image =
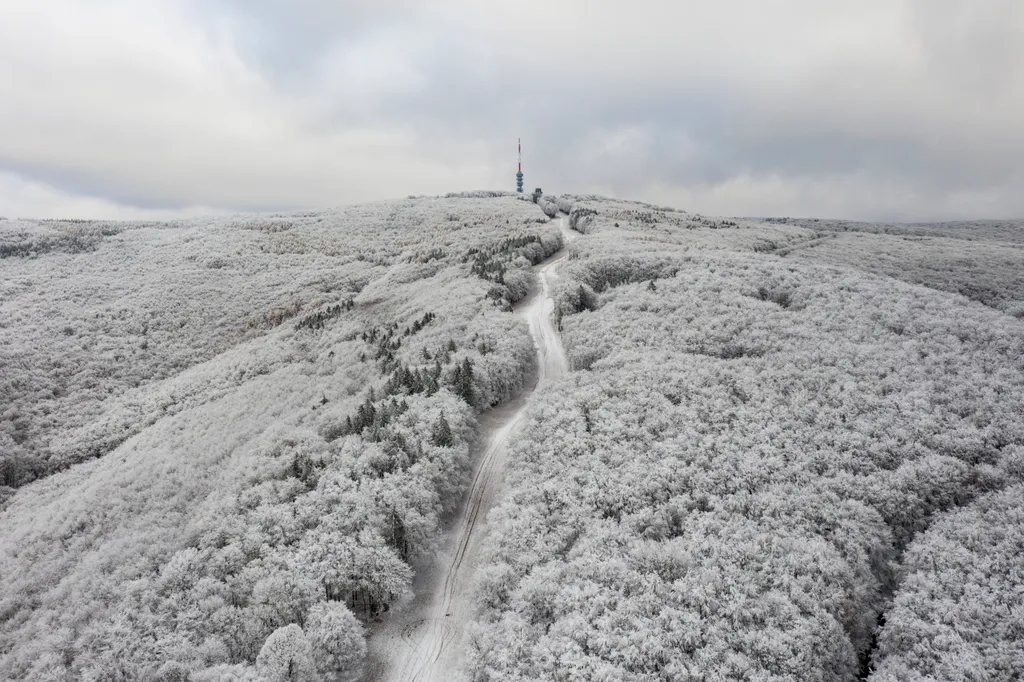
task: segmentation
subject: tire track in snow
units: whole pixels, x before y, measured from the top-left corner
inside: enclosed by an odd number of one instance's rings
[[[557,276],[556,268],[567,255],[564,248],[536,267],[540,289],[515,308],[527,320],[538,354],[538,380],[533,389],[481,415],[479,421],[485,449],[476,466],[465,505],[452,529],[447,550],[430,571],[424,571],[415,588],[417,597],[409,607],[392,615],[371,633],[365,682],[453,682],[458,679],[463,650],[462,642],[466,627],[475,615],[475,608],[467,591],[477,563],[481,540],[486,531],[486,515],[496,499],[507,458],[507,447],[511,436],[523,418],[531,396],[538,386],[567,372],[568,363],[553,321],[554,302],[551,296],[551,284]],[[576,237],[560,218],[559,227],[567,244]]]

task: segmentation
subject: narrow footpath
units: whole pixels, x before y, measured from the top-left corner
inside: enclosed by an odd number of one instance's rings
[[[538,379],[535,386],[515,398],[479,416],[480,440],[484,451],[479,456],[464,507],[453,525],[445,551],[438,556],[432,570],[419,570],[415,587],[416,599],[412,604],[388,617],[386,621],[371,631],[365,682],[457,682],[462,667],[464,631],[475,615],[475,606],[468,591],[477,566],[482,539],[487,534],[486,517],[499,492],[507,459],[508,445],[537,388],[567,372],[567,362],[553,318],[554,302],[551,295],[552,284],[557,277],[557,267],[568,253],[564,248],[534,268],[541,287],[514,309],[528,322],[538,354]],[[558,223],[566,245],[576,237],[561,218]]]

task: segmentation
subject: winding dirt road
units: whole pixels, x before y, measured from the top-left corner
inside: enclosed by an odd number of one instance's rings
[[[481,542],[486,532],[486,516],[498,493],[507,459],[507,447],[511,436],[522,419],[531,396],[538,386],[567,372],[567,361],[553,319],[554,302],[551,296],[551,284],[557,277],[556,269],[567,253],[563,249],[536,267],[540,288],[515,308],[527,320],[538,354],[538,380],[536,386],[514,399],[481,415],[479,419],[483,452],[478,461],[464,507],[452,529],[447,548],[431,567],[418,567],[415,588],[416,600],[406,608],[396,612],[371,632],[365,682],[456,682],[464,677],[461,673],[465,627],[474,619],[475,611],[468,589],[478,561]],[[567,244],[576,237],[561,218],[558,224]]]

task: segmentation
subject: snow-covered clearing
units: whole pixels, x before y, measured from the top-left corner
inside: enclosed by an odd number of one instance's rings
[[[469,588],[478,563],[481,540],[487,534],[486,517],[499,492],[510,441],[527,408],[533,391],[568,372],[568,363],[553,318],[552,282],[557,276],[557,268],[567,255],[564,250],[535,267],[540,288],[515,309],[528,322],[538,355],[538,374],[536,384],[513,399],[479,416],[481,451],[463,508],[453,528],[445,551],[421,571],[416,598],[407,608],[394,612],[370,637],[366,680],[376,682],[453,682],[459,678],[466,627],[475,617],[476,606]],[[558,222],[567,243],[576,237],[566,228],[564,218]]]

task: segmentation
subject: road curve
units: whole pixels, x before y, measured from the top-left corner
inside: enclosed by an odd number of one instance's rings
[[[557,267],[567,255],[564,248],[536,267],[540,288],[514,310],[527,320],[538,354],[538,382],[533,389],[481,415],[479,421],[483,451],[477,463],[464,507],[452,529],[446,549],[432,566],[418,568],[415,601],[407,608],[395,612],[371,632],[364,682],[457,682],[460,678],[465,628],[475,617],[475,608],[468,590],[477,562],[482,539],[486,532],[486,516],[497,496],[505,467],[509,440],[523,416],[536,387],[567,372],[568,364],[553,318],[554,302],[551,295],[551,284],[557,277]],[[559,227],[567,244],[576,237],[560,218]]]

